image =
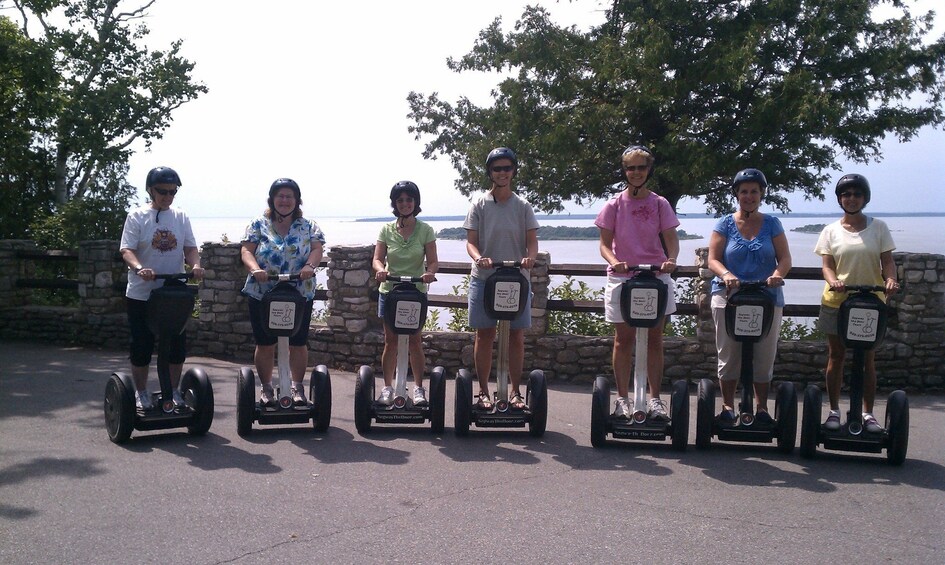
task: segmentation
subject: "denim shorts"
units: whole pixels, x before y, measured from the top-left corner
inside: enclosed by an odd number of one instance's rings
[[[475,277],[471,277],[468,292],[468,311],[469,325],[473,328],[479,329],[484,328],[493,328],[497,326],[497,321],[488,317],[485,310],[484,294],[486,281]],[[532,293],[529,285],[529,290],[526,294],[526,304],[524,309],[515,319],[511,321],[510,328],[515,330],[531,328],[531,307]]]

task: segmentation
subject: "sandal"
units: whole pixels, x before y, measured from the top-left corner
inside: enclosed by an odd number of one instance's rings
[[[522,410],[528,408],[523,398],[520,393],[516,392],[512,394],[509,400],[511,407],[515,409]]]
[[[488,392],[484,391],[480,391],[476,405],[478,409],[485,410],[491,410],[493,406],[492,401]]]

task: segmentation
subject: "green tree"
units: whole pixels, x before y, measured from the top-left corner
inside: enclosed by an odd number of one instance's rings
[[[0,183],[12,200],[1,208],[4,229],[0,237],[32,237],[32,225],[49,214],[89,215],[105,201],[122,210],[126,208],[134,191],[125,178],[132,143],[141,139],[146,147],[164,135],[174,109],[206,92],[206,87],[191,80],[194,64],[180,56],[181,41],[174,41],[167,50],[149,50],[140,44],[150,31],[142,21],[154,0],[134,5],[118,0],[12,0],[19,15],[17,32],[10,17],[0,16],[0,53],[12,51],[17,59],[4,63],[0,89],[4,94],[4,105],[14,109],[0,119],[9,120],[13,135],[3,135],[0,151]],[[121,224],[85,224],[77,229],[79,237],[109,237]],[[9,233],[6,214],[17,213],[18,233]],[[38,102],[31,106],[24,102],[34,97]],[[8,2],[0,1],[0,8],[9,8]]]
[[[696,197],[715,213],[732,210],[727,188],[734,171],[747,166],[762,166],[772,186],[765,198],[780,209],[787,210],[786,194],[799,192],[808,198],[823,198],[822,189],[840,155],[861,163],[880,158],[880,141],[890,133],[907,142],[922,126],[943,124],[945,38],[923,45],[932,23],[932,13],[914,17],[903,1],[887,0],[613,0],[602,24],[586,31],[555,25],[542,7],[528,7],[512,32],[502,33],[500,18],[482,31],[469,54],[446,62],[453,71],[499,72],[502,76],[490,107],[478,107],[464,96],[454,103],[412,91],[408,96],[412,131],[418,139],[428,138],[423,154],[427,158],[446,155],[460,174],[455,187],[466,196],[484,187],[483,158],[491,147],[504,144],[515,149],[523,162],[516,183],[533,205],[547,211],[561,210],[563,200],[590,201],[605,195],[613,181],[621,150],[629,144],[645,143],[656,153],[658,191],[675,206],[682,197]],[[896,17],[873,21],[874,8],[884,3],[898,10]]]

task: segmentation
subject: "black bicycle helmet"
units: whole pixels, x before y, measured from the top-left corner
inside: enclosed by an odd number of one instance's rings
[[[160,184],[172,184],[176,186],[182,186],[180,178],[176,171],[169,167],[158,166],[150,170],[147,176],[146,183],[146,188],[150,188],[155,185]]]
[[[487,175],[491,176],[491,166],[494,161],[501,159],[509,159],[514,167],[513,172],[513,177],[517,174],[518,164],[518,160],[516,154],[510,149],[506,147],[499,147],[490,151],[485,162]]]
[[[735,176],[731,186],[733,195],[737,197],[739,185],[745,182],[754,182],[758,183],[761,190],[765,191],[768,185],[765,175],[759,170],[754,168],[747,168],[738,172]]]
[[[848,189],[858,189],[864,194],[864,205],[869,203],[871,194],[868,180],[862,175],[853,173],[844,175],[838,180],[835,191],[837,198],[839,204],[841,197],[840,195]]]
[[[414,199],[414,209],[412,215],[417,216],[421,211],[420,205],[421,201],[420,192],[418,186],[414,183],[410,181],[400,181],[393,186],[390,192],[390,196],[391,206],[393,210],[393,215],[400,217],[397,210],[396,200],[403,192]]]
[[[278,190],[282,188],[289,188],[293,191],[296,201],[296,206],[291,215],[295,214],[295,211],[299,209],[302,203],[301,194],[299,186],[295,181],[289,178],[277,178],[271,185],[267,201],[270,211],[270,217],[275,218],[278,213],[275,209],[274,204],[274,197]]]

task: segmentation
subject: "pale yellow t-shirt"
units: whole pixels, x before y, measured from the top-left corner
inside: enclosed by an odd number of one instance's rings
[[[894,250],[895,246],[887,225],[880,219],[868,218],[867,228],[859,232],[849,232],[842,227],[840,220],[828,225],[822,230],[814,250],[819,255],[834,257],[838,279],[849,285],[884,285],[881,263],[881,253]],[[832,292],[826,283],[822,296],[822,305],[838,309],[848,294]],[[877,295],[885,302],[885,294],[877,291]]]

